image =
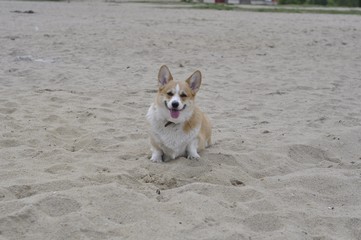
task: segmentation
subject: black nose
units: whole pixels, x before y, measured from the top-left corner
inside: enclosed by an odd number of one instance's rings
[[[179,102],[178,101],[174,101],[173,100],[172,105],[173,108],[177,108],[179,106]]]

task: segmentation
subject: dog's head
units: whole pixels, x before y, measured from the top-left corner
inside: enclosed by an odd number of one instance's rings
[[[157,104],[161,107],[162,111],[162,115],[169,121],[176,123],[180,123],[186,121],[192,116],[194,108],[194,102],[196,94],[200,88],[201,82],[201,71],[195,71],[187,80],[182,82],[174,81],[172,76],[167,66],[163,65],[159,70],[158,79],[158,84],[159,88],[157,98]]]

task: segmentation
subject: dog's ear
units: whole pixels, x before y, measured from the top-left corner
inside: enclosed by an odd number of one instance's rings
[[[170,81],[174,79],[173,78],[167,66],[166,65],[162,65],[160,69],[158,75],[158,81],[159,87],[161,87],[165,85]]]
[[[197,71],[194,72],[186,81],[192,90],[195,95],[197,93],[199,89],[201,84],[202,78],[201,72],[197,70]]]

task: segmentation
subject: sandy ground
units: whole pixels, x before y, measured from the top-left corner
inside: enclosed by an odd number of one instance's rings
[[[120,4],[101,2],[34,2],[0,1],[0,239],[233,239],[338,239],[361,239],[361,16],[260,13],[162,8],[155,5],[127,3]],[[210,117],[214,126],[214,145],[202,152],[200,160],[179,159],[161,164],[151,163],[145,114],[155,95],[158,68],[166,63],[176,79],[183,80],[198,68],[205,78],[197,99],[199,105]],[[34,14],[16,13],[16,11],[34,10]]]

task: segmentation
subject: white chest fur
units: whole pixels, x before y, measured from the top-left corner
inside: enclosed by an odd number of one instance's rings
[[[153,139],[162,150],[165,155],[173,159],[179,156],[185,156],[187,147],[190,144],[196,139],[198,134],[200,130],[200,126],[197,127],[186,133],[183,129],[184,123],[180,123],[176,124],[172,123],[165,126],[168,120],[164,119],[160,119],[158,115],[156,114],[157,110],[152,105],[148,111],[147,117],[151,126],[151,134]]]

